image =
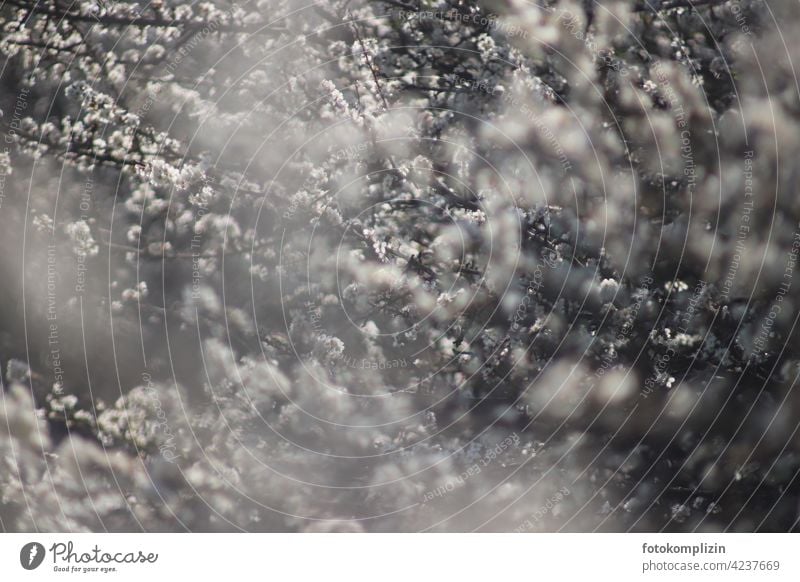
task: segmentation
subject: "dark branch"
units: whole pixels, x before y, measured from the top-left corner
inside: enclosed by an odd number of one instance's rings
[[[28,10],[32,13],[63,19],[70,22],[85,22],[109,26],[119,26],[124,27],[131,26],[144,27],[181,28],[189,30],[201,30],[208,27],[212,32],[224,32],[258,34],[269,34],[286,32],[287,28],[274,26],[264,23],[258,23],[250,25],[238,25],[222,24],[212,21],[185,20],[136,17],[124,17],[108,15],[91,16],[68,11],[47,8],[39,6],[38,3],[23,2],[18,0],[5,0],[10,4]]]

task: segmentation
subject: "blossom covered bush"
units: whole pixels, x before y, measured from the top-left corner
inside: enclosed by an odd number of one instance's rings
[[[800,138],[800,91],[794,70],[800,15],[790,0],[649,0],[626,2],[494,0],[335,0],[303,8],[286,0],[114,3],[7,0],[0,7],[3,151],[0,155],[0,271],[6,296],[0,307],[3,389],[0,404],[0,528],[9,531],[797,531],[800,459],[797,334],[800,210],[795,195]]]

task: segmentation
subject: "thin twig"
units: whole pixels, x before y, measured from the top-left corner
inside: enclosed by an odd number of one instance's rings
[[[710,5],[720,5],[725,2],[718,0],[674,0],[661,2],[657,6],[653,6],[649,1],[645,0],[645,4],[639,4],[634,7],[634,12],[639,12],[652,11],[657,12],[667,10],[673,10],[679,8],[698,8]]]
[[[356,38],[365,56],[365,59],[372,75],[373,79],[376,84],[377,91],[382,101],[385,110],[389,111],[389,106],[383,92],[381,83],[378,76],[378,73],[375,67],[371,56],[367,50],[359,31],[351,14],[348,14],[348,18],[350,19],[350,23],[353,28]]]
[[[63,10],[40,7],[37,3],[32,6],[28,3],[12,0],[5,0],[10,4],[23,9],[27,9],[34,13],[62,19],[72,22],[85,22],[110,26],[143,26],[173,28],[202,29],[215,24],[215,22],[194,20],[172,20],[156,18],[132,17],[133,18],[106,15],[100,16],[85,15]],[[286,28],[273,26],[263,23],[239,26],[226,24],[216,24],[213,32],[235,32],[257,34],[287,32]]]

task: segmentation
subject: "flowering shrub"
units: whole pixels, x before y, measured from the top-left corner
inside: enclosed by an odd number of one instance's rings
[[[459,531],[798,530],[799,485],[797,284],[793,282],[800,240],[800,210],[796,198],[800,90],[794,71],[800,15],[789,0],[522,1],[336,0],[301,9],[286,0],[109,3],[8,0],[0,7],[3,151],[0,155],[0,267],[7,297],[0,309],[3,389],[0,405],[0,526],[7,531]]]

